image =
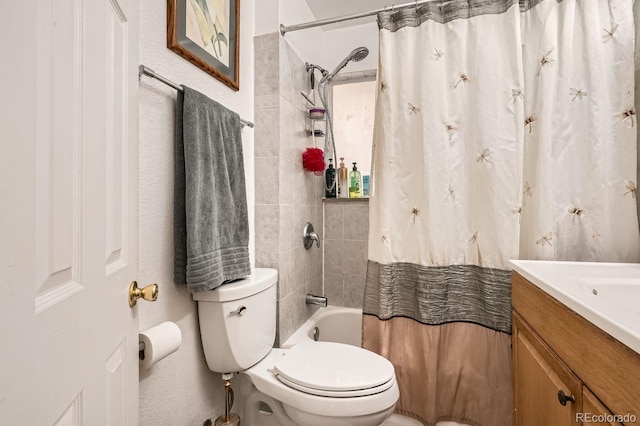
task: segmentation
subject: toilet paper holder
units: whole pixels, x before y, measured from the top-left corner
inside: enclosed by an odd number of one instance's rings
[[[178,350],[182,342],[182,334],[179,327],[174,323],[166,320],[165,322],[138,333],[138,356],[141,370],[146,370],[156,363]]]
[[[140,341],[139,342],[139,360],[142,361],[144,360],[145,356],[144,352],[145,346],[144,342]]]

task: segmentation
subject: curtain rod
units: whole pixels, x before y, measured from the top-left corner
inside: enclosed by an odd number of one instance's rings
[[[152,69],[146,66],[141,64],[139,67],[139,76],[146,75],[152,78],[154,78],[171,87],[177,90],[182,92],[183,88],[179,85],[164,77],[158,74]],[[251,122],[244,119],[240,118],[240,120],[243,126],[247,126],[254,129],[254,123]]]
[[[439,0],[413,0],[415,1],[402,4],[383,7],[375,10],[337,17],[314,21],[288,26],[280,25],[280,32],[283,37],[288,32],[321,26],[345,21],[358,19],[370,16],[376,15],[381,12],[389,10],[400,9],[411,7],[417,7],[424,4],[434,2]]]

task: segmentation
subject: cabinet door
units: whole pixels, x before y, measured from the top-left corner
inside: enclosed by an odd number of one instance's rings
[[[582,385],[580,381],[527,325],[522,320],[514,311],[513,347],[514,365],[514,390],[515,426],[572,426],[582,423],[576,419],[576,413],[582,411]],[[564,406],[560,401],[559,392],[567,396]]]
[[[611,415],[611,412],[601,403],[597,397],[586,388],[583,388],[583,404],[582,417],[584,426],[622,426],[619,422],[599,421],[597,420],[606,420],[606,416]]]

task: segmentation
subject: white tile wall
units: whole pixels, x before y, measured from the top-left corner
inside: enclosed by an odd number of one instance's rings
[[[330,305],[362,308],[363,304],[368,252],[368,241],[369,216],[368,199],[332,199],[324,201],[324,290]]]
[[[278,300],[278,341],[285,341],[317,308],[307,306],[304,301],[305,293],[322,294],[322,251],[315,247],[307,251],[302,246],[302,229],[305,222],[311,222],[321,237],[322,230],[321,178],[302,170],[301,154],[306,147],[313,146],[314,140],[305,133],[305,104],[299,92],[306,89],[306,74],[304,63],[278,33],[255,37],[256,72],[255,77],[256,94],[255,161],[256,212],[256,267],[276,267],[279,271]]]

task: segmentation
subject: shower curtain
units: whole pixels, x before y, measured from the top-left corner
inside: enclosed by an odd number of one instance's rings
[[[369,256],[364,305],[363,346],[384,355],[394,364],[401,393],[397,411],[431,425],[445,419],[480,426],[511,425],[512,417],[510,259],[531,259],[637,261],[640,249],[636,204],[636,121],[634,105],[632,0],[452,0],[379,14],[380,50],[370,213]]]

